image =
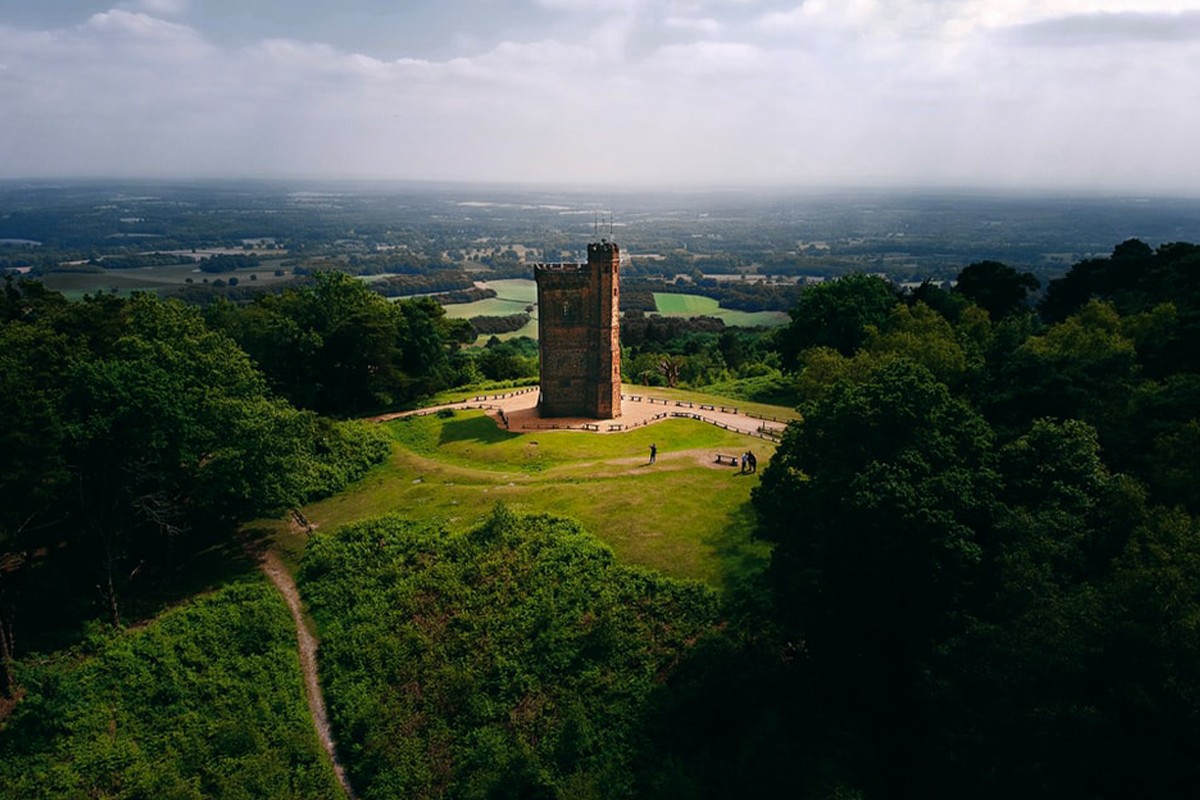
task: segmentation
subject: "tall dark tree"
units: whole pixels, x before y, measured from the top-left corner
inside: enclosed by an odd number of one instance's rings
[[[34,321],[29,313],[17,316],[28,321],[0,323],[0,397],[4,397],[3,422],[0,426],[0,697],[12,697],[15,687],[12,665],[16,650],[17,622],[21,598],[34,566],[34,554],[53,543],[52,530],[64,517],[64,497],[71,478],[64,455],[63,388],[57,378],[64,372],[69,356],[68,342],[43,321]]]
[[[994,483],[990,428],[969,406],[954,397],[924,369],[902,359],[885,361],[867,380],[839,383],[805,411],[804,424],[791,426],[752,497],[760,518],[760,535],[776,544],[769,570],[780,620],[806,657],[828,700],[831,730],[841,733],[836,746],[846,748],[869,789],[895,796],[918,796],[925,768],[917,745],[928,732],[922,714],[935,644],[965,627],[963,599],[975,580],[982,555],[976,532],[986,525]]]
[[[208,312],[209,321],[234,337],[266,374],[272,388],[298,406],[323,413],[346,416],[410,400],[444,386],[449,372],[448,350],[465,339],[468,322],[447,319],[441,306],[427,297],[392,303],[369,289],[362,281],[340,272],[322,272],[314,275],[314,285],[261,297],[245,310],[218,304]]]
[[[908,292],[904,299],[911,306],[920,302],[935,310],[949,321],[956,322],[963,309],[969,304],[966,298],[962,295],[946,289],[931,280],[926,278],[920,285]]]
[[[345,483],[387,452],[381,434],[373,438],[359,423],[333,423],[299,411],[269,394],[264,378],[232,339],[207,327],[198,309],[140,294],[128,300],[105,297],[78,303],[47,302],[36,292],[26,297],[18,290],[5,295],[6,320],[0,328],[0,385],[8,407],[0,438],[0,594],[0,652],[6,669],[0,676],[0,691],[12,690],[7,665],[13,656],[18,604],[32,572],[50,569],[66,590],[52,605],[64,608],[97,591],[104,615],[114,626],[122,621],[121,599],[132,580],[178,566],[183,544],[195,542],[194,531],[223,532],[235,520],[286,508]],[[39,591],[47,594],[49,583],[42,579]]]
[[[1123,312],[1147,309],[1147,290],[1152,291],[1157,264],[1155,251],[1139,239],[1130,239],[1116,246],[1110,258],[1089,259],[1074,265],[1064,277],[1050,281],[1045,294],[1039,303],[1039,313],[1049,322],[1057,322],[1076,312],[1091,299],[1111,300],[1122,299],[1115,305]],[[1160,299],[1171,299],[1160,295]]]
[[[1030,272],[1019,273],[1013,268],[999,262],[989,260],[970,264],[958,274],[954,288],[955,292],[969,299],[988,312],[994,322],[1027,308],[1027,296],[1039,288],[1041,282]]]
[[[994,366],[994,380],[983,400],[994,423],[1019,431],[1038,418],[1083,419],[1097,427],[1105,437],[1126,425],[1130,415],[1139,372],[1135,343],[1125,332],[1122,318],[1110,304],[1092,300],[1076,314],[1036,335],[1029,336]]]
[[[108,352],[92,355],[72,366],[66,402],[69,419],[67,453],[80,510],[76,525],[77,547],[90,551],[107,616],[114,625],[120,622],[119,596],[122,585],[148,565],[167,556],[197,514],[221,514],[232,486],[222,486],[201,496],[198,492],[207,472],[222,469],[231,460],[240,460],[259,477],[264,488],[274,483],[265,479],[273,471],[290,475],[285,459],[294,446],[276,429],[276,458],[248,449],[257,438],[251,433],[274,415],[263,378],[231,339],[206,328],[198,310],[140,294],[121,308],[121,333]],[[292,498],[269,497],[266,492],[257,498],[265,509]]]
[[[944,677],[930,712],[937,718],[945,769],[940,774],[942,796],[1007,797],[1162,797],[1187,795],[1200,775],[1200,739],[1190,721],[1199,711],[1200,672],[1195,667],[1200,640],[1188,622],[1200,607],[1195,581],[1200,574],[1200,538],[1194,521],[1182,512],[1149,507],[1142,487],[1127,477],[1110,474],[1102,462],[1096,431],[1083,422],[1041,420],[1000,452],[1001,489],[987,546],[985,591],[979,594],[966,632],[943,644]]]

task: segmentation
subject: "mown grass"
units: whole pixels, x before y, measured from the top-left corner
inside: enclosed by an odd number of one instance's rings
[[[464,411],[447,418],[434,415],[384,422],[396,441],[392,459],[337,496],[302,509],[311,523],[325,529],[394,511],[414,520],[442,524],[453,530],[465,530],[485,520],[500,500],[519,513],[551,513],[572,518],[610,545],[621,562],[649,567],[669,576],[699,580],[723,589],[759,574],[769,553],[767,545],[752,539],[753,518],[748,499],[758,477],[711,465],[715,452],[737,454],[752,448],[763,465],[774,451],[773,445],[693,420],[669,420],[622,434],[551,431],[518,434],[503,430],[480,411]],[[303,551],[304,536],[281,521],[271,526],[277,546],[294,565]],[[657,464],[648,465],[649,444],[658,444]]]

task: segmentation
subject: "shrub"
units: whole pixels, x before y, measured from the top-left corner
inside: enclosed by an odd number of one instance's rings
[[[570,521],[546,516],[517,517],[500,506],[487,523],[461,536],[389,516],[313,536],[301,569],[301,587],[322,633],[322,675],[336,732],[346,742],[352,782],[365,797],[477,797],[634,796],[635,761],[642,751],[647,700],[698,636],[716,625],[716,600],[710,589],[618,565],[609,549]]]

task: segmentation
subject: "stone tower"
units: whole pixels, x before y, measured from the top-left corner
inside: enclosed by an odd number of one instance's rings
[[[587,264],[539,264],[535,268],[538,298],[541,398],[538,407],[543,417],[586,417],[598,419],[612,419],[621,415],[621,394],[619,328],[619,249],[616,244],[604,240],[588,245]]]

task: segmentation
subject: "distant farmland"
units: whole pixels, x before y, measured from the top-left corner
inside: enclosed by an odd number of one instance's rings
[[[524,312],[527,307],[534,306],[531,321],[519,330],[497,336],[502,340],[522,336],[537,337],[536,283],[527,279],[506,279],[485,282],[481,284],[498,292],[496,297],[465,304],[451,304],[444,307],[448,317],[469,319],[478,316],[504,316]]]
[[[654,297],[658,312],[664,316],[690,317],[703,315],[720,318],[728,325],[745,327],[766,326],[770,327],[785,325],[789,320],[789,315],[783,312],[746,312],[721,308],[717,300],[697,295],[674,293],[656,293]]]
[[[454,318],[469,318],[477,316],[502,316],[523,312],[529,305],[534,307],[531,322],[516,332],[499,335],[500,340],[521,336],[537,337],[536,282],[526,279],[507,279],[485,282],[481,285],[497,290],[497,297],[465,304],[453,304],[445,306],[447,315]],[[667,316],[687,317],[703,315],[722,319],[727,325],[749,327],[763,326],[772,327],[786,324],[790,318],[784,312],[746,312],[721,308],[717,300],[697,295],[674,293],[654,293],[658,313]]]

